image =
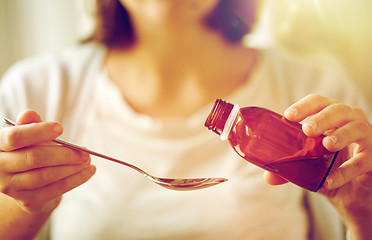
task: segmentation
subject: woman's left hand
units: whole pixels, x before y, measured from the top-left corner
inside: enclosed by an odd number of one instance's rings
[[[326,136],[323,140],[323,145],[331,152],[340,151],[336,164],[326,181],[319,192],[327,196],[330,201],[336,208],[340,214],[350,232],[353,239],[372,239],[372,126],[368,121],[363,111],[359,108],[349,106],[316,94],[312,94],[307,96],[287,109],[284,115],[288,120],[298,122],[306,119],[302,125],[303,131],[307,136],[312,137],[318,136],[322,134]],[[287,182],[276,175],[266,172],[265,177],[268,183],[276,185]]]

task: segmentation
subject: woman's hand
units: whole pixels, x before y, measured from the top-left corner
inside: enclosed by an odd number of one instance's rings
[[[17,118],[18,126],[0,129],[0,192],[7,195],[12,198],[26,211],[32,213],[43,214],[52,212],[58,205],[63,194],[87,181],[95,173],[95,167],[90,164],[90,158],[88,154],[59,146],[50,142],[61,134],[63,130],[61,125],[56,122],[42,122],[38,114],[34,111],[28,110]]]
[[[364,113],[361,109],[349,106],[321,96],[313,94],[306,97],[289,107],[285,112],[285,117],[292,121],[298,122],[306,119],[303,124],[303,132],[310,137],[318,136],[323,134],[327,136],[323,139],[323,145],[330,151],[340,151],[335,166],[319,192],[327,196],[339,212],[351,232],[352,237],[356,239],[372,239],[372,130],[372,126],[368,121]],[[268,182],[272,184],[281,184],[287,182],[274,174],[266,172],[265,177]]]

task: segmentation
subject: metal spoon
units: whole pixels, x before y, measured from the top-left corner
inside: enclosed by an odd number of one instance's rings
[[[133,169],[137,171],[143,175],[150,180],[154,182],[163,187],[173,190],[184,190],[182,191],[202,189],[213,186],[228,180],[225,178],[203,178],[185,179],[159,178],[151,175],[147,173],[141,169],[131,164],[99,153],[79,146],[59,139],[56,139],[51,141],[62,146],[77,150],[86,152],[90,154],[124,165]],[[4,117],[3,120],[7,125],[16,126],[16,123]]]

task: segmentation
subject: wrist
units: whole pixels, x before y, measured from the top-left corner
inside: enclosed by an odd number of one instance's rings
[[[38,212],[31,212],[20,203],[14,199],[4,194],[0,194],[0,204],[2,207],[2,211],[0,211],[0,233],[1,239],[29,239],[37,235],[40,230],[43,226],[49,217],[52,211]]]

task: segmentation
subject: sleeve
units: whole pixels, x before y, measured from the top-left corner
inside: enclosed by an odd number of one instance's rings
[[[309,215],[309,239],[314,240],[321,240],[336,239],[343,240],[347,239],[344,225],[338,213],[331,203],[322,195],[318,193],[309,192],[305,192],[304,199],[304,206],[307,211]]]
[[[352,79],[348,72],[346,67],[332,55],[327,53],[321,53],[310,56],[298,56],[282,51],[273,53],[279,55],[279,60],[272,64],[275,71],[278,77],[280,91],[288,94],[288,98],[293,103],[301,99],[309,94],[316,93],[352,106],[357,106],[364,110],[370,122],[372,119],[372,108],[369,102],[366,101],[364,94],[356,83]],[[274,59],[278,59],[277,55]]]
[[[34,108],[41,114],[45,116],[45,111],[41,111],[45,106],[46,98],[47,86],[42,80],[43,74],[41,73],[36,74],[28,69],[33,67],[33,62],[29,67],[28,62],[19,63],[10,68],[1,81],[0,86],[0,113],[1,117],[7,117],[11,119],[15,119],[18,114],[23,111],[29,108]],[[38,79],[34,82],[33,78]]]
[[[25,59],[17,63],[7,71],[0,83],[0,117],[6,117],[14,120],[18,114],[27,109],[32,109],[38,112],[44,121],[58,121],[67,127],[62,136],[67,138],[75,131],[76,121],[81,115],[89,102],[89,97],[92,90],[99,71],[102,69],[102,64],[105,54],[105,49],[96,45],[75,46],[60,52],[51,54],[46,54]]]

